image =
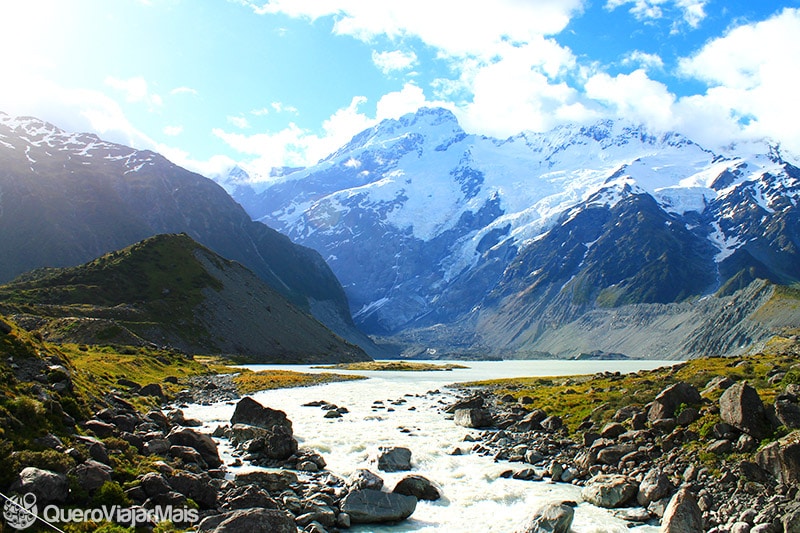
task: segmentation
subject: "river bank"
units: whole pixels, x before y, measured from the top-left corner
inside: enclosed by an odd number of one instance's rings
[[[411,373],[407,371],[367,373],[371,379],[241,394],[236,376],[226,374],[165,379],[165,387],[118,379],[119,390],[103,393],[102,407],[85,416],[63,417],[72,430],[36,435],[36,441],[10,454],[9,493],[37,495],[37,501],[74,509],[105,505],[150,511],[167,506],[188,511],[171,525],[143,519],[137,527],[165,532],[197,527],[204,531],[238,531],[268,527],[267,531],[364,532],[447,531],[543,531],[541,507],[577,533],[620,531],[652,532],[671,522],[672,507],[690,521],[673,526],[673,531],[793,532],[798,518],[797,490],[800,414],[796,338],[755,357],[732,359],[704,359],[655,370],[635,362],[580,362],[581,369],[620,368],[582,376],[551,377],[575,368],[574,362],[477,363],[470,369]],[[49,389],[71,390],[82,379],[77,369],[49,361],[42,375]],[[450,387],[444,385],[490,375],[504,379]],[[259,374],[273,385],[288,382],[267,373]],[[103,531],[129,531],[124,521]],[[17,368],[20,376],[34,366],[30,362]],[[60,524],[67,531],[84,531],[71,524]],[[162,364],[167,355],[159,354],[153,361]]]

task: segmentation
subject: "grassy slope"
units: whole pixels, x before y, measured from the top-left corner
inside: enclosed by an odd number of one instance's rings
[[[0,288],[0,297],[7,311],[11,310],[46,316],[76,316],[113,319],[133,331],[145,329],[154,324],[162,324],[180,331],[182,335],[197,336],[204,332],[194,330],[192,318],[193,308],[203,301],[202,290],[206,288],[220,289],[220,284],[204,270],[193,255],[199,245],[186,236],[159,235],[119,251],[110,253],[81,266],[65,269],[45,269],[32,272]]]
[[[747,380],[750,385],[756,388],[765,403],[772,403],[776,394],[789,382],[800,382],[800,369],[795,368],[800,354],[800,343],[797,339],[799,329],[771,339],[760,353],[745,357],[728,358],[718,357],[696,359],[670,367],[624,375],[605,373],[588,376],[519,378],[468,383],[467,386],[489,387],[499,395],[510,394],[517,398],[528,396],[534,400],[530,407],[544,409],[548,414],[560,416],[573,434],[583,420],[589,417],[600,425],[610,421],[617,409],[627,405],[643,407],[654,399],[659,392],[670,384],[682,381],[689,382],[702,391],[710,379],[716,376],[727,376],[737,380]],[[714,415],[707,414],[694,424],[694,429],[699,430],[719,421]],[[778,369],[788,372],[786,377],[773,385],[768,382],[767,373]],[[718,390],[705,396],[712,401],[717,401],[722,392]]]
[[[48,343],[18,327],[8,318],[0,315],[0,334],[0,465],[0,490],[7,488],[17,473],[27,465],[66,473],[76,462],[68,456],[37,443],[36,439],[50,433],[60,436],[67,446],[78,446],[84,453],[83,445],[75,442],[71,429],[64,424],[63,412],[79,423],[89,418],[95,411],[106,406],[104,396],[114,390],[127,397],[142,412],[158,406],[156,398],[127,395],[127,388],[117,382],[121,378],[143,385],[159,383],[168,397],[185,388],[189,378],[200,375],[222,373],[240,373],[234,381],[242,394],[269,388],[312,385],[322,382],[357,378],[332,374],[311,375],[282,371],[251,372],[230,366],[219,359],[210,357],[192,357],[170,351],[138,347],[118,347],[69,344],[59,345]],[[111,437],[103,440],[111,454],[115,468],[114,481],[126,488],[139,475],[151,470],[157,457],[142,457],[122,440]],[[52,365],[62,365],[71,380],[72,388],[58,393],[53,385],[65,377],[63,370],[51,370]],[[164,382],[169,375],[178,378],[176,384]],[[44,375],[47,379],[45,383],[35,380],[36,375]]]

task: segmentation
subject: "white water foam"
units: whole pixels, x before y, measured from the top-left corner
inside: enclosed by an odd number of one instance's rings
[[[629,527],[625,521],[615,518],[610,511],[581,502],[579,487],[570,484],[526,481],[499,478],[503,471],[531,466],[518,463],[494,462],[492,458],[470,453],[472,443],[462,441],[467,434],[477,435],[479,431],[457,426],[438,410],[454,398],[445,385],[459,381],[518,376],[543,376],[589,374],[606,370],[626,372],[654,368],[675,362],[633,361],[507,361],[468,363],[469,370],[425,372],[354,372],[371,377],[366,380],[336,383],[304,388],[267,391],[252,394],[253,398],[267,406],[285,411],[293,424],[294,433],[301,446],[311,448],[322,454],[331,472],[345,477],[358,468],[369,468],[383,477],[389,490],[407,473],[380,473],[368,459],[377,446],[404,446],[412,450],[412,471],[438,483],[445,497],[437,502],[420,501],[410,520],[391,526],[356,526],[349,531],[360,532],[446,531],[451,532],[513,532],[537,507],[551,500],[572,500],[578,502],[572,529],[575,533],[626,532],[652,533],[658,530],[652,526]],[[207,431],[229,422],[235,403],[222,403],[209,406],[192,405],[184,409],[186,416],[202,420]],[[341,419],[325,419],[323,409],[301,405],[314,400],[324,400],[350,410]],[[275,368],[320,372],[305,366],[258,366],[249,367],[255,370]],[[457,446],[465,455],[450,455]],[[432,390],[440,390],[441,394],[426,394]],[[381,401],[384,408],[375,408],[377,401]]]

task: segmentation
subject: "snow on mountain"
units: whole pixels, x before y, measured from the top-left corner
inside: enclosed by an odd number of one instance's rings
[[[93,134],[67,132],[51,124],[32,117],[13,117],[0,111],[0,125],[8,129],[12,135],[5,135],[0,130],[0,144],[9,149],[24,149],[33,170],[38,161],[30,157],[30,148],[50,148],[57,152],[64,152],[69,158],[84,159],[83,164],[89,164],[91,159],[96,156],[111,161],[122,161],[129,172],[139,171],[144,165],[155,165],[156,154],[149,151],[140,151],[126,146],[104,141]]]
[[[521,251],[538,243],[554,227],[565,224],[588,209],[614,210],[619,203],[643,194],[653,199],[664,219],[685,229],[663,238],[696,238],[715,253],[708,257],[708,269],[726,260],[740,266],[768,261],[770,243],[753,244],[764,230],[754,216],[771,216],[797,204],[797,170],[768,145],[745,145],[720,154],[705,149],[677,132],[653,132],[633,123],[605,120],[589,126],[561,126],[547,133],[524,132],[503,140],[464,133],[453,114],[444,109],[423,109],[396,120],[387,120],[355,136],[352,141],[315,166],[254,180],[236,169],[234,198],[255,218],[317,250],[326,258],[348,293],[357,322],[373,333],[389,333],[462,317],[485,300]],[[741,213],[744,208],[753,215],[743,221]],[[747,255],[739,249],[748,244]],[[781,276],[791,277],[783,267]]]

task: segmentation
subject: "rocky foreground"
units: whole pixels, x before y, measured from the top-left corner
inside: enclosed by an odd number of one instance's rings
[[[572,380],[549,405],[544,395],[511,394],[501,387],[461,388],[459,402],[442,407],[442,414],[470,431],[463,442],[453,443],[452,454],[485,454],[510,465],[503,475],[527,483],[550,481],[578,485],[584,501],[607,508],[629,523],[660,525],[665,532],[800,532],[800,386],[795,382],[794,358],[785,358],[759,379],[760,392],[743,378],[742,362],[761,372],[763,361],[721,361],[732,375],[708,375],[702,387],[682,379],[690,365],[677,365],[660,373],[642,373],[636,378],[660,386],[648,398],[625,376],[608,373]],[[239,394],[230,375],[191,377],[188,389],[168,400],[158,384],[123,383],[131,392],[104,394],[103,408],[79,419],[57,409],[67,401],[45,403],[46,398],[74,388],[70,369],[53,361],[17,360],[15,373],[35,383],[32,389],[63,427],[62,438],[53,433],[34,438],[30,450],[13,451],[8,457],[10,480],[2,485],[5,494],[35,494],[40,510],[50,503],[63,508],[84,509],[107,505],[149,511],[170,508],[187,510],[167,530],[153,512],[112,518],[111,533],[130,529],[169,531],[189,529],[219,532],[337,532],[358,524],[396,523],[412,516],[419,500],[437,500],[447,488],[412,472],[411,449],[397,447],[380,449],[368,469],[357,470],[346,479],[327,471],[324,457],[315,450],[299,447],[287,415]],[[577,502],[553,501],[531,512],[530,520],[519,532],[569,532]],[[198,429],[200,422],[186,418],[176,404],[221,402],[236,404],[231,420],[210,434]],[[603,401],[581,420],[556,414],[554,406],[573,396],[583,397],[576,410]],[[25,413],[41,417],[30,400],[18,399],[10,422],[21,432]],[[617,383],[616,400],[636,397],[607,416],[592,416],[611,405],[611,385]],[[325,418],[342,417],[348,409],[320,401],[306,404],[326,411]],[[391,489],[385,486],[379,472],[410,472]],[[142,411],[141,398],[162,399],[162,407]],[[219,443],[229,444],[230,456],[220,454]],[[229,466],[262,466],[270,470],[245,468],[233,470]]]
[[[546,479],[582,486],[581,498],[597,506],[612,509],[617,516],[632,523],[661,524],[661,531],[679,533],[707,532],[762,533],[800,532],[800,414],[800,386],[791,384],[775,397],[774,404],[765,406],[756,389],[746,383],[719,376],[710,380],[702,392],[689,383],[679,382],[666,387],[645,407],[627,406],[616,411],[612,420],[599,427],[588,417],[578,428],[579,439],[569,438],[563,420],[531,405],[530,397],[498,396],[486,392],[472,396],[448,408],[456,423],[470,428],[488,428],[471,447],[471,451],[519,464],[502,475],[534,482]],[[535,514],[523,532],[569,532],[576,502],[550,502]],[[703,416],[717,421],[696,431],[692,430]],[[788,434],[763,446],[776,431]],[[715,392],[723,391],[716,403],[705,398]]]

